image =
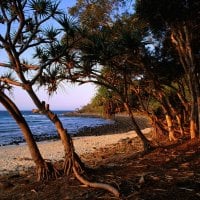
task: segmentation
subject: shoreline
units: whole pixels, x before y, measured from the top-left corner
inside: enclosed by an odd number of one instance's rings
[[[78,133],[71,136],[74,136],[72,137],[87,136],[94,136],[112,134],[117,134],[132,131],[135,129],[133,124],[129,116],[121,114],[122,115],[117,115],[112,119],[107,119],[115,122],[113,123],[105,124],[101,126],[91,127],[87,127],[80,129]],[[135,118],[141,130],[145,129],[146,128],[150,128],[151,126],[148,120],[145,116],[137,114],[136,116],[135,114]]]
[[[77,130],[77,133],[70,133],[71,138],[75,137],[86,136],[95,136],[111,134],[117,134],[135,130],[134,129],[134,127],[130,119],[127,115],[123,114],[118,114],[112,119],[106,119],[111,121],[110,122],[110,123],[99,125],[92,127],[86,126],[81,128]],[[151,127],[149,123],[147,118],[145,116],[136,114],[135,118],[141,130]],[[54,135],[35,135],[35,140],[36,142],[49,141],[54,140],[52,141],[57,141],[60,139],[57,133]],[[102,118],[102,116],[95,114],[88,114],[84,113],[84,114],[75,113],[70,113],[70,116],[85,117],[91,117]],[[24,138],[20,141],[13,141],[7,144],[4,144],[0,145],[0,147],[16,145],[22,145],[26,143],[24,139]]]
[[[25,174],[26,173],[35,166],[30,155],[27,145],[23,144],[24,145],[16,145],[4,146],[0,147],[0,176],[9,175]],[[110,145],[116,144],[123,140],[135,138],[137,136],[134,130],[127,132],[122,133],[118,134],[114,134],[97,136],[85,136],[73,137],[73,141],[75,150],[77,154],[81,156],[81,155],[94,152],[96,150],[106,147]],[[47,141],[43,141],[37,143],[42,155],[45,160],[50,160],[53,162],[62,161],[64,157],[64,150],[62,144],[60,140],[56,141],[49,140]],[[151,128],[147,128],[141,131],[146,134],[151,133]]]
[[[134,128],[131,121],[129,117],[125,115],[119,115],[115,116],[115,123],[111,124],[106,124],[102,126],[92,127],[87,127],[82,130],[77,134],[71,135],[72,137],[76,153],[81,156],[81,155],[94,152],[95,150],[106,147],[110,145],[119,143],[121,140],[130,139],[136,137],[136,133],[134,132]],[[19,144],[14,144],[10,145],[0,146],[0,175],[10,175],[23,174],[27,173],[30,169],[34,167],[34,163],[31,157],[26,143],[21,143]],[[44,159],[46,160],[50,160],[53,162],[62,161],[64,157],[64,150],[60,139],[50,138],[52,139],[41,140],[43,141],[37,141],[38,146]],[[147,118],[141,115],[136,115],[136,119],[141,129],[145,133],[150,133],[151,129]]]

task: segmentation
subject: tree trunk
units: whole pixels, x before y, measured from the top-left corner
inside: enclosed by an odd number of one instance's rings
[[[190,79],[189,80],[190,84],[191,98],[191,105],[190,122],[190,135],[191,139],[193,139],[197,137],[198,125],[198,113],[197,96],[195,88],[196,90],[196,83],[197,83],[195,79],[192,75],[190,75]]]
[[[181,136],[184,136],[184,131],[182,122],[181,117],[181,115],[179,114],[177,114],[176,117],[180,131]]]
[[[36,165],[36,170],[38,178],[37,177],[38,181],[43,180],[51,178],[56,178],[60,175],[58,171],[55,169],[51,163],[46,163],[42,157],[42,156],[34,139],[30,129],[26,121],[21,113],[17,107],[8,96],[4,93],[0,91],[0,101],[10,114],[15,120],[21,130],[23,135],[24,135],[25,140],[27,143],[31,156],[33,160]]]
[[[67,130],[63,127],[62,123],[56,114],[55,114],[49,110],[49,106],[46,106],[45,103],[41,103],[35,94],[32,90],[27,91],[34,101],[36,105],[54,124],[60,136],[65,152],[65,159],[63,169],[64,167],[64,173],[68,176],[73,172],[76,178],[84,184],[88,185],[91,187],[104,189],[112,193],[118,198],[120,194],[119,191],[110,185],[106,184],[98,183],[93,183],[83,178],[83,168],[85,168],[85,167],[80,158],[76,153],[74,149],[73,142],[70,136],[67,132]]]
[[[141,131],[135,119],[132,111],[129,105],[127,104],[129,103],[124,103],[124,106],[127,111],[128,112],[130,117],[131,117],[132,122],[135,128],[136,133],[141,140],[142,140],[143,144],[144,151],[149,151],[155,148],[151,145],[151,143],[145,136]]]
[[[176,141],[176,137],[174,135],[174,131],[172,123],[172,119],[170,115],[167,114],[165,115],[168,128],[169,138],[170,141]]]
[[[198,74],[198,71],[196,75],[195,73],[194,83],[196,95],[196,104],[197,102],[196,108],[197,108],[196,112],[197,128],[197,137],[200,137],[200,71]]]
[[[161,120],[159,120],[157,116],[154,114],[150,115],[149,116],[152,122],[152,125],[154,129],[153,138],[158,139],[165,136],[166,135],[165,133],[167,132],[165,128],[164,130],[163,124],[162,126]]]
[[[169,100],[169,97],[167,100],[167,104],[168,104],[173,116],[176,116],[177,123],[180,131],[181,136],[185,135],[184,134],[184,131],[181,120],[181,114],[178,114],[178,112],[172,105]],[[174,136],[174,133],[173,134],[171,132],[171,136],[170,136],[173,141],[174,139],[172,138],[176,138]],[[172,119],[170,120],[171,122],[171,126],[172,124]],[[174,132],[174,129],[173,131]]]
[[[198,100],[198,133],[199,131],[198,137],[200,137],[200,94],[199,94],[198,98],[197,102]],[[200,91],[200,86],[199,89]],[[200,93],[200,92],[199,91],[199,93]]]
[[[68,165],[69,169],[66,168],[66,163],[70,162],[71,163],[77,163],[77,166],[79,166],[79,170],[85,167],[78,155],[76,154],[74,149],[72,140],[70,136],[67,132],[67,130],[63,127],[62,123],[56,114],[49,110],[49,105],[46,105],[45,102],[41,102],[38,98],[34,91],[33,91],[32,87],[28,86],[30,87],[26,87],[27,92],[39,110],[49,118],[54,125],[61,139],[63,146],[64,146],[65,156],[64,172],[71,172],[72,170],[72,165]],[[76,159],[74,161],[70,160],[72,159]]]
[[[75,162],[79,169],[80,170],[84,168],[84,165],[77,154],[75,152],[72,140],[70,136],[67,132],[67,130],[63,127],[62,123],[56,114],[52,113],[49,109],[48,111],[47,109],[46,114],[48,117],[54,124],[60,136],[62,143],[64,147],[65,153],[65,158],[64,171],[66,174],[70,174],[67,172],[71,172],[72,169],[71,166],[66,163],[71,162],[71,163]],[[69,159],[74,159],[74,161],[69,161]]]
[[[184,69],[186,76],[187,74],[187,79],[189,87],[191,98],[191,104],[190,125],[190,132],[191,138],[195,138],[200,128],[200,107],[198,97],[199,99],[199,91],[200,89],[198,77],[197,62],[195,59],[192,47],[191,48],[192,34],[191,35],[192,28],[192,24],[189,23],[191,22],[184,22],[184,23],[178,26],[176,23],[172,29],[171,36],[171,40],[175,47],[178,53],[180,61]]]
[[[167,125],[168,132],[169,136],[169,140],[171,141],[174,140],[175,142],[176,138],[174,135],[174,130],[173,126],[172,115],[171,113],[174,113],[174,110],[171,105],[168,99],[168,97],[166,97],[164,93],[160,90],[161,91],[158,91],[157,95],[159,99],[162,106],[162,108],[165,114],[165,117]],[[156,99],[156,95],[154,95],[155,97]]]

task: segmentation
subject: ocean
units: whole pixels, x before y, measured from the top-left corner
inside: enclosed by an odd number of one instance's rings
[[[57,137],[57,133],[54,126],[50,120],[44,115],[32,113],[32,111],[22,111],[22,113],[28,124],[33,134],[36,141],[38,141],[55,138]],[[15,144],[19,144],[25,142],[22,134],[21,131],[18,126],[14,120],[9,114],[7,111],[0,111],[0,146]],[[100,126],[105,124],[112,123],[111,121],[105,119],[93,117],[82,117],[64,116],[65,111],[53,111],[60,117],[58,118],[62,121],[64,128],[66,128],[67,129],[69,134],[76,134],[81,128],[90,127]]]

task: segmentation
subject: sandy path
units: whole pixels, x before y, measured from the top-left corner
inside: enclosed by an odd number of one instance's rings
[[[23,144],[23,145],[14,146],[14,145],[10,146],[6,146],[0,147],[0,174],[3,174],[23,172],[28,170],[28,168],[34,166],[34,164],[30,156],[30,154],[27,145]],[[136,133],[133,131],[132,131],[124,133],[108,135],[94,136],[74,137],[73,139],[75,150],[79,155],[86,153],[92,152],[96,149],[98,149],[107,145],[118,143],[119,141],[123,139],[136,137]],[[61,141],[46,141],[42,142],[38,142],[38,145],[42,155],[44,159],[51,160],[55,161],[63,159],[64,153],[63,147],[61,143]],[[148,128],[147,128],[143,130],[143,133],[148,133],[152,129]]]

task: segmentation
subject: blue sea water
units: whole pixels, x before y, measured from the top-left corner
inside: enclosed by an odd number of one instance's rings
[[[35,138],[42,140],[42,138],[46,139],[56,137],[57,133],[54,126],[50,120],[44,115],[32,113],[32,111],[22,111],[22,113],[28,124]],[[24,142],[24,139],[20,129],[14,120],[9,114],[7,111],[0,111],[0,146]],[[89,127],[100,126],[104,124],[111,123],[110,121],[101,118],[83,117],[78,117],[66,116],[62,115],[67,112],[65,111],[53,111],[60,117],[58,118],[62,121],[64,128],[66,128],[67,129],[69,134],[75,134],[79,131],[78,130],[84,127]]]

